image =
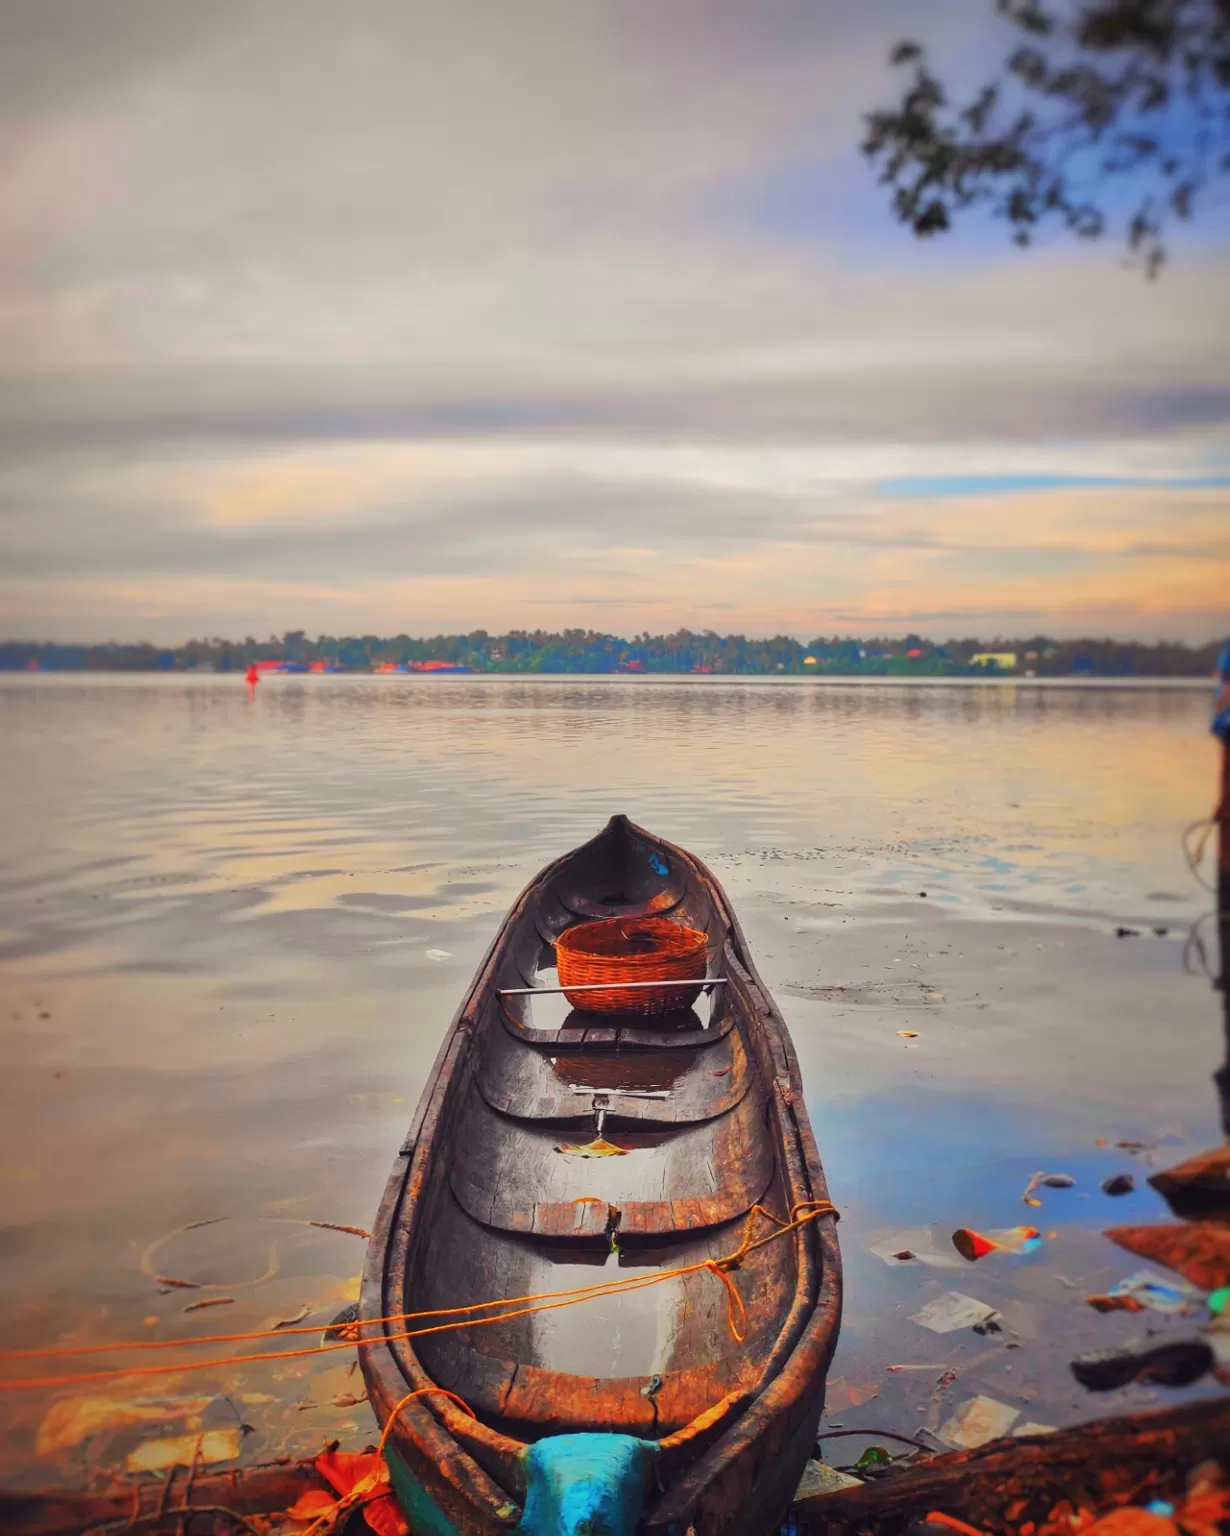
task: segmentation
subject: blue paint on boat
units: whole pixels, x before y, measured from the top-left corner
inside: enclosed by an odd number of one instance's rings
[[[458,1529],[417,1479],[400,1456],[389,1447],[385,1454],[393,1490],[414,1536],[460,1536]]]
[[[522,1459],[526,1475],[526,1495],[522,1519],[516,1530],[518,1536],[632,1536],[641,1513],[647,1475],[658,1448],[655,1443],[628,1436],[604,1433],[578,1433],[547,1437],[527,1447]]]

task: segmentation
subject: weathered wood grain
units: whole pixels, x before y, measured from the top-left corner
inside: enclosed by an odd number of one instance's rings
[[[180,1469],[169,1479],[118,1477],[102,1487],[84,1493],[52,1489],[23,1494],[0,1494],[0,1529],[12,1536],[75,1536],[114,1523],[116,1529],[130,1529],[139,1536],[162,1536],[165,1532],[184,1531],[186,1536],[214,1529],[216,1511],[231,1511],[240,1516],[271,1514],[290,1508],[304,1493],[329,1489],[310,1462],[283,1462],[222,1472],[197,1472],[189,1484],[187,1469]],[[223,1515],[217,1521],[218,1529],[242,1529]],[[202,1511],[195,1519],[185,1511]]]
[[[798,1529],[809,1532],[875,1531],[880,1536],[895,1536],[934,1509],[991,1532],[1014,1530],[1027,1520],[1043,1518],[1047,1510],[1062,1499],[1096,1508],[1113,1492],[1135,1490],[1147,1503],[1150,1478],[1160,1494],[1160,1476],[1170,1469],[1180,1474],[1208,1459],[1217,1459],[1230,1471],[1230,1396],[1213,1401],[1194,1402],[1159,1412],[1102,1420],[1042,1436],[1000,1439],[973,1451],[947,1454],[862,1487],[816,1497],[793,1509]],[[1016,1505],[1016,1513],[1010,1519],[1005,1512]]]
[[[647,1122],[683,1124],[710,1119],[731,1109],[746,1093],[755,1077],[740,1033],[732,1030],[718,1034],[703,1052],[673,1044],[651,1048],[628,1032],[615,1050],[599,1050],[582,1041],[565,1048],[556,1045],[529,1049],[503,1029],[483,1030],[475,1043],[475,1077],[485,1102],[503,1114],[567,1125],[592,1120],[595,1093],[605,1097],[608,1123],[632,1125]]]

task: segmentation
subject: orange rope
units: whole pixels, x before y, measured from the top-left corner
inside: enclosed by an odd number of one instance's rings
[[[377,1455],[383,1457],[388,1440],[398,1417],[404,1407],[411,1401],[423,1395],[432,1394],[441,1395],[450,1399],[458,1405],[470,1418],[475,1419],[476,1415],[467,1403],[459,1396],[442,1388],[432,1386],[411,1391],[398,1401],[390,1412],[377,1447]]]
[[[561,1294],[564,1298],[483,1318],[467,1318],[461,1321],[362,1339],[354,1339],[292,1351],[273,1351],[157,1366],[123,1367],[70,1375],[0,1381],[0,1391],[27,1388],[33,1389],[59,1385],[76,1385],[121,1377],[156,1376],[271,1360],[287,1360],[382,1343],[391,1343],[441,1332],[494,1323],[645,1287],[673,1277],[707,1269],[722,1261],[707,1260],[690,1266],[621,1280],[612,1280],[582,1296],[565,1293],[540,1293],[544,1297]],[[457,1308],[462,1312],[478,1308]],[[479,1305],[490,1306],[500,1303],[485,1303]],[[417,1314],[405,1314],[409,1320]]]
[[[294,1326],[234,1333],[198,1336],[186,1339],[136,1340],[87,1345],[57,1346],[24,1350],[0,1351],[0,1361],[25,1359],[66,1357],[117,1352],[159,1350],[205,1344],[217,1344],[321,1333],[322,1327],[318,1324]],[[431,1317],[456,1315],[548,1297],[572,1295],[584,1300],[588,1292],[614,1282],[597,1282],[569,1291],[530,1294],[519,1297],[483,1302],[469,1306],[401,1313],[337,1325],[338,1331],[379,1326]],[[324,1331],[330,1331],[333,1325],[325,1325]]]
[[[721,1267],[720,1261],[712,1260],[704,1266],[721,1280],[727,1291],[728,1315],[728,1323],[732,1334],[736,1341],[742,1343],[746,1339],[747,1323],[746,1309],[738,1291],[726,1270]],[[740,1321],[736,1323],[735,1312],[737,1307]]]
[[[615,1279],[569,1290],[531,1293],[526,1296],[360,1321],[350,1327],[374,1326],[433,1317],[462,1315],[458,1321],[369,1338],[354,1338],[292,1351],[270,1351],[176,1364],[107,1369],[70,1375],[0,1381],[0,1391],[81,1384],[118,1377],[162,1375],[267,1361],[299,1358],[382,1343],[392,1343],[431,1334],[494,1323],[641,1288],[707,1270],[719,1276],[727,1290],[729,1327],[736,1341],[744,1342],[747,1324],[746,1309],[729,1273],[750,1253],[824,1215],[839,1215],[828,1200],[796,1203],[786,1221],[757,1203],[749,1210],[742,1241],[731,1254],[644,1275]],[[69,1346],[54,1350],[10,1352],[0,1358],[26,1358],[41,1354],[84,1354],[130,1348],[172,1347],[176,1344],[216,1343],[318,1331],[315,1327],[259,1331],[247,1334],[206,1336],[186,1341],[137,1341],[130,1345]],[[776,1230],[753,1242],[751,1235],[753,1221],[758,1213],[774,1223]],[[484,1318],[471,1315],[494,1307],[515,1307]],[[537,1304],[518,1307],[523,1302]]]

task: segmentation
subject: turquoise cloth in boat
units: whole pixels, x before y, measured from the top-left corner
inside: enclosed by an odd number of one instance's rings
[[[526,1497],[517,1536],[632,1536],[641,1513],[647,1473],[657,1448],[655,1443],[628,1436],[604,1433],[578,1433],[544,1438],[529,1446],[523,1454],[526,1474]]]

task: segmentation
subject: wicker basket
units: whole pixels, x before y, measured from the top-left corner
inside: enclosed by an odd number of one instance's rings
[[[614,984],[609,990],[572,992],[568,988],[602,983],[703,980],[707,969],[707,934],[663,918],[645,917],[608,919],[581,924],[565,931],[555,944],[559,982],[572,1006],[590,1013],[614,1013],[653,1016],[689,1009],[701,992],[701,987],[620,987]]]

